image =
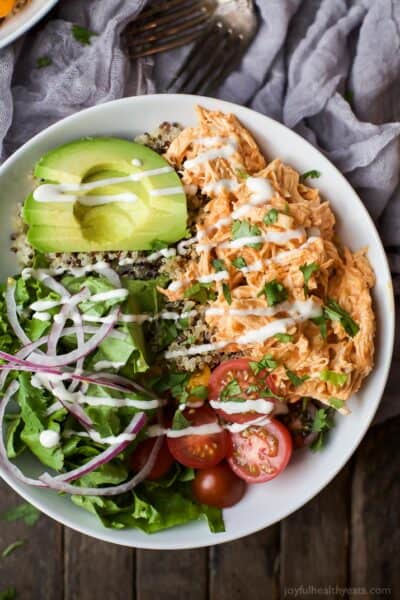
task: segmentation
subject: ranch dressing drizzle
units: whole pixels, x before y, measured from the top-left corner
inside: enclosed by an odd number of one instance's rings
[[[46,312],[35,312],[32,316],[32,318],[37,320],[44,321],[49,321],[51,320],[52,316],[50,313]]]
[[[115,362],[107,360],[100,360],[93,365],[95,371],[99,371],[104,370],[110,368],[114,369],[118,369],[125,365],[125,362]]]
[[[131,433],[123,433],[116,436],[101,437],[97,431],[91,429],[86,432],[85,431],[81,431],[65,430],[63,433],[63,437],[68,438],[75,436],[87,438],[91,439],[95,442],[100,444],[111,445],[117,444],[128,441],[129,442],[135,440],[137,434]]]
[[[276,231],[269,231],[260,235],[243,237],[238,239],[221,243],[216,243],[198,244],[195,248],[197,252],[202,252],[210,250],[217,247],[222,248],[237,249],[246,246],[266,242],[277,244],[277,245],[284,244],[291,240],[296,239],[300,240],[305,237],[306,233],[303,227],[298,227],[300,228],[280,232]]]
[[[215,409],[222,409],[225,413],[230,414],[239,414],[244,412],[253,411],[262,414],[269,414],[273,411],[274,407],[274,403],[270,401],[266,400],[262,398],[254,399],[255,400],[250,399],[243,402],[229,401],[219,401],[211,400],[210,405]]]
[[[39,436],[39,441],[42,447],[49,449],[51,449],[59,445],[60,439],[60,435],[57,431],[51,430],[43,430]]]
[[[165,187],[167,188],[163,188],[156,190],[152,190],[150,191],[150,195],[154,197],[159,196],[163,196],[181,194],[182,192],[182,188],[180,187]]]
[[[224,280],[229,279],[229,275],[228,271],[224,270],[217,272],[199,277],[198,280],[201,283],[208,283],[220,281]]]
[[[54,387],[53,392],[55,397],[67,402],[77,402],[80,404],[85,404],[91,406],[109,406],[114,408],[129,407],[137,408],[141,410],[149,410],[160,407],[163,404],[158,400],[139,400],[128,398],[98,397],[94,396],[87,396],[80,391],[76,392],[70,392],[60,387]]]
[[[289,317],[275,320],[260,328],[250,330],[238,337],[222,342],[217,342],[208,344],[194,345],[186,349],[165,352],[164,355],[166,359],[174,359],[179,357],[202,354],[221,349],[230,344],[246,345],[255,343],[259,344],[279,333],[285,333],[289,327],[309,319],[321,316],[322,312],[322,308],[311,300],[301,302],[299,301],[292,304],[293,317]],[[285,310],[281,306],[281,311]],[[207,309],[211,311],[216,309]]]
[[[102,187],[124,183],[141,181],[144,178],[159,175],[175,171],[170,165],[156,169],[145,170],[129,175],[120,177],[108,178],[87,183],[75,183],[41,184],[33,192],[34,201],[47,203],[74,202],[79,199],[79,203],[89,206],[93,206],[106,204],[114,202],[136,202],[139,198],[135,193],[126,193],[113,195],[95,196],[85,196],[85,193],[95,190]],[[169,195],[182,192],[181,188],[163,188],[155,191],[154,195]]]
[[[227,138],[213,137],[211,138],[199,138],[197,141],[204,146],[212,148],[209,150],[198,154],[198,156],[192,159],[187,159],[183,164],[184,169],[190,169],[206,162],[220,158],[227,158],[236,152],[237,142],[234,138]],[[230,140],[221,147],[214,147],[216,143],[219,143],[225,140]]]
[[[238,182],[232,179],[222,179],[215,182],[211,182],[207,184],[203,187],[203,191],[208,194],[213,193],[218,193],[224,190],[231,191],[235,191],[240,185]]]

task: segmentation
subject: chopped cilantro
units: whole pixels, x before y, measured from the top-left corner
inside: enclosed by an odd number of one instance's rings
[[[325,369],[320,372],[319,376],[322,381],[328,382],[338,387],[342,387],[346,383],[348,379],[348,374],[336,372]]]
[[[243,169],[237,168],[236,171],[236,175],[241,179],[245,179],[249,178],[249,174]]]
[[[206,283],[196,282],[196,283],[187,288],[184,293],[184,298],[189,298],[199,303],[203,304],[210,300],[216,299],[215,292],[211,288],[212,284]]]
[[[2,552],[0,557],[5,558],[15,551],[15,550],[23,545],[24,545],[25,541],[23,540],[18,540],[8,545]]]
[[[286,367],[285,366],[286,373],[290,381],[294,387],[297,387],[310,378],[308,375],[299,376],[297,375],[292,371]]]
[[[91,37],[97,35],[85,28],[78,25],[73,25],[72,28],[72,33],[75,40],[79,42],[83,45],[90,45],[91,43]]]
[[[300,267],[301,272],[302,270],[304,281],[304,292],[307,297],[309,291],[308,288],[308,283],[313,273],[318,271],[320,267],[318,263],[312,262],[314,263],[304,264]]]
[[[40,69],[51,65],[53,61],[52,60],[49,56],[41,56],[43,57],[38,57],[36,61],[36,67]]]
[[[343,407],[345,403],[344,402],[342,399],[332,397],[332,398],[329,399],[329,404],[334,408],[337,410],[338,410]]]
[[[225,401],[230,400],[232,396],[238,396],[242,392],[241,388],[237,379],[234,378],[231,380],[225,385],[220,394],[220,400]]]
[[[251,384],[247,387],[246,392],[246,394],[257,393],[259,392],[259,385],[255,384]]]
[[[318,435],[310,447],[312,451],[319,451],[323,446],[325,440],[325,436],[327,432],[333,427],[333,422],[330,413],[328,409],[318,409],[314,417],[312,425],[312,430],[314,433],[318,433]]]
[[[253,225],[246,221],[235,220],[232,225],[231,231],[233,240],[248,237],[253,237],[261,235],[261,230],[255,225]],[[257,249],[260,249],[262,245],[261,243],[251,243],[247,246]]]
[[[288,298],[288,293],[286,289],[283,284],[274,279],[264,285],[263,289],[258,293],[258,296],[265,295],[267,302],[268,306],[273,306],[284,301]]]
[[[199,385],[190,389],[190,395],[200,399],[205,401],[208,397],[208,387],[203,385]]]
[[[309,178],[311,179],[315,179],[320,177],[323,174],[317,170],[311,170],[304,173],[300,176],[300,180],[303,181],[304,181]]]
[[[268,211],[264,217],[263,221],[265,225],[271,225],[277,222],[278,218],[278,211],[274,208]]]
[[[350,90],[346,90],[344,94],[344,99],[351,105],[353,101],[353,92]]]
[[[284,333],[278,333],[273,336],[277,339],[277,340],[283,343],[293,342],[294,336],[290,334]]]
[[[259,362],[251,361],[248,363],[254,375],[257,375],[261,372],[267,369],[275,369],[278,365],[278,361],[274,360],[271,354],[266,354]]]
[[[216,272],[220,272],[226,270],[226,266],[223,260],[218,259],[214,259],[212,262],[212,264]]]
[[[18,520],[22,519],[27,526],[32,526],[36,524],[40,517],[40,512],[35,507],[28,503],[23,503],[19,505],[8,510],[0,515],[0,519],[9,522]]]
[[[169,391],[172,396],[177,399],[181,402],[183,402],[188,398],[187,384],[190,378],[190,374],[178,372],[174,373],[172,372],[157,378],[154,384],[154,389],[159,393]]]
[[[327,339],[327,321],[325,315],[320,315],[322,316],[316,317],[311,319],[311,321],[319,327],[322,338],[325,340]]]
[[[238,256],[240,257],[237,257],[232,260],[232,264],[238,269],[241,269],[246,267],[247,265],[246,260],[242,257]]]
[[[346,332],[350,337],[354,337],[358,332],[360,328],[356,322],[352,319],[348,312],[343,309],[336,301],[332,299],[328,299],[328,301],[324,308],[324,315],[329,319],[333,321],[339,321]]]
[[[185,417],[182,412],[178,409],[175,413],[172,423],[172,429],[175,430],[181,430],[191,426],[191,423]]]
[[[268,387],[266,387],[261,393],[260,391],[260,396],[263,397],[270,398],[274,398],[278,400],[283,400],[283,398],[277,395]]]
[[[228,304],[231,305],[232,301],[231,291],[228,285],[224,283],[222,286],[223,292],[224,297]]]

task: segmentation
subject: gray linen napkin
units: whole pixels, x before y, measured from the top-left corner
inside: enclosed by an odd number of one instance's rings
[[[383,240],[388,249],[396,289],[400,294],[400,192],[399,185],[400,139],[400,4],[397,0],[256,0],[260,15],[260,29],[240,66],[218,90],[218,97],[247,105],[286,124],[318,147],[338,166],[357,190],[378,226]],[[0,51],[0,155],[3,140],[3,158],[41,129],[62,117],[88,106],[126,95],[148,93],[157,89],[161,92],[188,50],[182,49],[158,56],[152,72],[152,59],[142,60],[130,66],[120,48],[119,35],[125,24],[141,10],[146,0],[94,0],[89,3],[78,0],[66,0],[58,5],[57,18],[13,48]],[[382,420],[400,412],[396,391],[400,383],[400,335],[392,370],[378,418]],[[71,21],[98,33],[90,46],[81,46],[71,35]],[[50,55],[54,63],[42,71],[35,68],[36,58]]]

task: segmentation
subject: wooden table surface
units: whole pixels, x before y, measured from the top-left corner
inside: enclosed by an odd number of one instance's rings
[[[20,522],[0,522],[0,551],[17,539],[27,539],[27,543],[6,558],[0,559],[0,592],[8,586],[15,586],[18,600],[179,600],[273,600],[277,598],[400,598],[400,530],[399,523],[400,501],[400,418],[395,418],[371,429],[353,458],[327,488],[300,510],[280,523],[238,541],[205,549],[171,552],[134,550],[100,542],[70,530],[43,516],[32,529]],[[1,481],[0,486],[0,513],[22,501]]]

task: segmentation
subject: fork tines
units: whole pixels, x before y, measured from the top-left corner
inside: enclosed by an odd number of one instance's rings
[[[195,94],[201,92],[205,94],[216,88],[229,73],[240,59],[244,51],[245,47],[243,36],[224,24],[221,20],[215,20],[207,29],[194,45],[180,68],[168,85],[167,90],[178,92],[186,91]]]
[[[214,11],[214,5],[213,1],[197,0],[166,0],[154,4],[140,14],[139,18],[127,28],[125,35],[129,55],[133,58],[154,54],[193,42],[204,30]]]

